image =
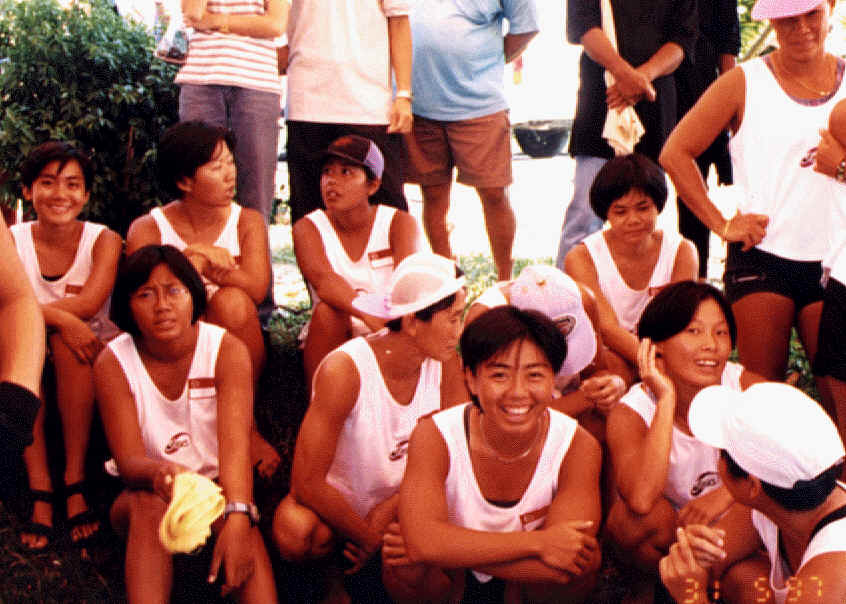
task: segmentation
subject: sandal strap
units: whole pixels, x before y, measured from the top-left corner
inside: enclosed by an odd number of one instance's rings
[[[65,486],[64,490],[64,494],[66,498],[80,493],[83,497],[87,502],[87,482],[83,480],[76,482]]]
[[[22,532],[24,533],[48,537],[52,537],[54,533],[54,527],[42,523],[30,521],[23,526]]]
[[[54,503],[55,496],[54,492],[50,491],[35,489],[29,489],[30,496],[33,501],[39,501],[46,502],[52,504]]]
[[[95,512],[89,509],[71,516],[66,519],[66,523],[69,528],[73,528],[84,525],[99,522],[99,518]]]

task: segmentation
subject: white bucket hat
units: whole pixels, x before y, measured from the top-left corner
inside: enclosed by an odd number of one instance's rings
[[[790,17],[807,13],[827,0],[757,0],[751,12],[752,19],[759,20]]]
[[[452,260],[431,253],[419,252],[404,258],[395,269],[391,277],[387,292],[381,292],[360,294],[352,302],[353,306],[363,312],[384,319],[393,319],[417,312],[457,292],[465,283],[465,277],[456,277],[456,265]]]
[[[784,383],[765,382],[755,384],[741,392],[722,386],[710,386],[700,391],[694,398],[689,409],[688,422],[691,431],[696,438],[714,447],[726,450],[742,469],[763,481],[785,489],[793,488],[797,481],[809,481],[839,462],[846,454],[836,426],[818,403],[799,390]]]
[[[565,335],[567,340],[567,356],[557,375],[563,377],[575,375],[591,363],[596,354],[596,336],[591,322],[584,309],[580,290],[577,283],[570,277],[555,267],[548,265],[531,265],[524,268],[518,277],[512,282],[509,292],[509,299],[511,304],[522,310],[536,310],[551,319]]]

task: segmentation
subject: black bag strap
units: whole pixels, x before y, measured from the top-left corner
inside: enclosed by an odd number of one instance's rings
[[[809,541],[823,528],[827,525],[840,519],[846,517],[846,505],[834,510],[821,519],[814,528],[810,536]]]

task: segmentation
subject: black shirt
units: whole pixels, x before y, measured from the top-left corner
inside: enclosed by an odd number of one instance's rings
[[[687,56],[693,51],[697,26],[696,0],[611,0],[614,16],[619,54],[634,67],[643,64],[665,44],[671,42],[678,44]],[[580,84],[575,119],[569,147],[570,154],[574,156],[579,154],[610,158],[614,156],[613,150],[601,136],[607,111],[605,99],[606,89],[603,76],[604,68],[583,52],[580,59]],[[642,101],[634,105],[646,132],[634,150],[656,160],[664,142],[677,121],[677,102],[675,81],[672,75],[658,77],[653,83],[657,95],[656,102]],[[567,0],[567,38],[570,43],[581,44],[581,37],[592,28],[601,28],[600,0]]]

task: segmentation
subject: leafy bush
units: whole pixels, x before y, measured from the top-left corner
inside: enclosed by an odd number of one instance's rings
[[[32,148],[49,139],[69,140],[92,153],[96,174],[85,216],[124,233],[130,221],[160,201],[154,175],[155,148],[161,132],[178,119],[178,93],[173,82],[175,67],[153,59],[154,40],[143,27],[123,20],[105,0],[95,0],[64,9],[54,0],[0,0],[0,55],[4,60],[0,74],[0,202],[10,206],[19,195],[19,164]]]

